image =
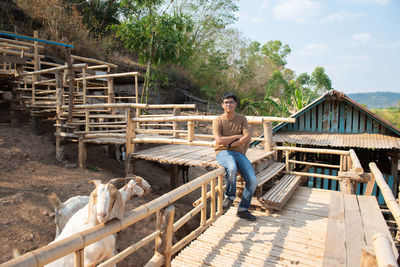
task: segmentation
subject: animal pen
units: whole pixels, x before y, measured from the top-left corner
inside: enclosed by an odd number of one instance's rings
[[[194,109],[194,105],[163,104],[155,105],[138,103],[138,73],[93,75],[90,71],[97,68],[112,69],[111,64],[90,59],[79,58],[80,63],[74,64],[68,60],[67,65],[55,65],[41,69],[45,64],[37,52],[39,39],[34,38],[33,46],[9,39],[2,40],[2,74],[13,75],[16,86],[11,93],[31,112],[33,126],[38,126],[41,119],[54,120],[57,140],[57,157],[60,161],[63,156],[63,143],[65,139],[77,141],[79,149],[79,167],[86,167],[86,143],[117,145],[126,145],[126,170],[128,175],[134,172],[135,160],[143,159],[171,165],[171,183],[174,189],[150,202],[127,212],[122,220],[114,219],[106,223],[73,235],[68,238],[29,252],[0,266],[41,266],[74,252],[74,266],[82,266],[85,247],[105,237],[116,233],[156,214],[155,231],[97,266],[112,266],[135,252],[146,244],[154,242],[154,255],[146,266],[219,265],[268,266],[280,265],[343,266],[397,266],[398,227],[400,222],[400,207],[377,164],[362,162],[356,150],[351,148],[343,149],[293,146],[287,141],[276,141],[279,135],[272,127],[272,122],[281,122],[280,127],[307,127],[302,118],[247,117],[250,125],[261,128],[264,134],[262,138],[253,136],[252,140],[261,144],[249,149],[248,156],[254,167],[258,181],[256,193],[251,202],[257,222],[247,222],[235,216],[235,206],[225,213],[222,209],[225,170],[215,162],[212,136],[207,130],[215,116],[205,116],[181,114],[181,110]],[[114,96],[113,81],[121,75],[133,76],[132,97],[119,99]],[[179,186],[177,171],[191,166],[200,166],[215,169]],[[194,192],[200,196],[193,204],[193,209],[179,218],[175,216],[174,202]],[[387,208],[385,212],[393,217],[394,226],[388,227],[373,191],[374,185],[379,188]],[[179,240],[174,239],[174,234],[191,219],[197,222],[197,228]],[[310,179],[324,184],[328,180],[329,189],[308,187]],[[321,168],[337,169],[337,172],[312,172],[298,165],[316,169]],[[155,143],[159,146],[138,150],[138,144]],[[365,187],[363,194],[354,195],[356,183]],[[238,192],[237,203],[244,185],[239,176],[237,184]],[[312,111],[305,115],[312,119],[314,115]],[[30,55],[27,51],[33,47],[35,51]],[[330,159],[330,162],[321,162],[322,158]]]

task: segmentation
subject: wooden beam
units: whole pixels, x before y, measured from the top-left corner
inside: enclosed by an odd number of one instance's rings
[[[363,173],[363,169],[357,156],[354,150],[352,149],[349,150],[349,151],[352,162],[352,171],[358,174],[362,174]]]
[[[69,47],[65,47],[66,57],[68,66],[69,86],[69,95],[68,114],[68,122],[72,122],[73,102],[74,94],[73,90],[74,86],[74,74],[72,64],[70,48]]]

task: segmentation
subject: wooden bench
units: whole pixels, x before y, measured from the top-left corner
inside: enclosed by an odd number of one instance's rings
[[[266,208],[276,210],[281,210],[284,205],[293,193],[298,186],[301,180],[301,176],[296,175],[292,175],[286,174],[264,195],[258,200],[262,203]]]
[[[251,205],[256,206],[260,208],[264,208],[264,205],[260,203],[258,199],[263,196],[263,185],[275,177],[278,176],[285,167],[285,163],[277,162],[271,160],[264,162],[265,166],[256,166],[256,169],[261,169],[256,172],[257,183],[257,187],[252,200]],[[246,184],[242,177],[238,176],[236,187],[237,187],[237,196],[235,200],[235,204],[236,203],[240,202],[242,193],[244,189]]]

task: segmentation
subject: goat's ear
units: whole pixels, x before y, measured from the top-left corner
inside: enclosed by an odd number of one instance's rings
[[[115,199],[110,216],[110,219],[115,218],[119,218],[117,219],[122,220],[124,216],[125,210],[125,206],[122,199],[122,196],[118,189],[114,188],[116,187],[112,185],[110,185],[112,188],[112,195]]]
[[[100,184],[101,184],[101,180],[90,180],[89,183],[93,183],[96,187]]]
[[[86,224],[92,221],[93,220],[97,220],[96,215],[94,213],[94,205],[96,204],[96,200],[97,194],[96,190],[93,190],[91,194],[90,195],[88,207],[88,214],[87,221],[84,223]]]
[[[58,209],[62,204],[58,197],[57,197],[56,193],[52,192],[54,193],[51,193],[51,194],[47,196],[48,201],[50,202],[53,207]]]
[[[134,188],[136,195],[139,195],[137,196],[141,197],[143,196],[145,191],[139,186],[135,184],[134,187]]]

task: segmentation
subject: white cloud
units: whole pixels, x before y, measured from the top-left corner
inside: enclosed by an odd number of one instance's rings
[[[352,36],[352,40],[353,40],[359,43],[364,44],[365,44],[373,40],[373,37],[372,39],[371,33],[357,33]]]
[[[338,59],[341,62],[354,63],[359,62],[363,62],[368,60],[368,55],[346,55],[342,56],[338,56],[337,60]]]
[[[340,22],[345,20],[350,19],[361,17],[365,15],[364,13],[354,13],[344,12],[340,12],[338,13],[337,13],[329,15],[321,20],[321,22],[325,23],[329,23]]]
[[[383,6],[388,4],[391,1],[389,0],[352,0],[353,3],[373,3],[378,4]]]
[[[261,5],[260,8],[261,9],[265,9],[269,4],[270,0],[264,0]]]
[[[276,19],[284,19],[293,20],[297,22],[307,22],[310,18],[320,14],[322,10],[322,3],[312,0],[282,0],[273,9],[274,14]]]
[[[400,48],[400,41],[392,43],[381,43],[377,44],[377,47],[384,48]]]
[[[329,50],[329,48],[327,44],[325,43],[310,43],[302,49],[299,53],[301,55],[307,55],[307,56],[319,54],[328,52]]]
[[[262,23],[266,21],[267,20],[263,17],[255,17],[251,19],[252,22],[257,23]]]

